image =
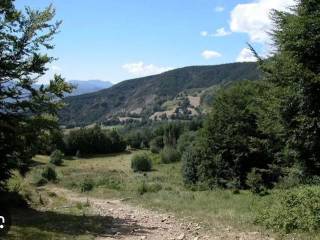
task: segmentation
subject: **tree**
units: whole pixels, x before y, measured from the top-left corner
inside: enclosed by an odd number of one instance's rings
[[[63,161],[63,157],[64,157],[63,153],[59,150],[56,150],[52,152],[50,156],[50,163],[54,165],[58,166],[62,165]]]
[[[36,153],[39,137],[45,132],[54,130],[58,127],[56,118],[57,110],[61,108],[64,104],[60,101],[63,97],[65,92],[71,92],[72,87],[66,83],[61,76],[55,75],[53,80],[47,86],[41,85],[40,89],[34,85],[40,77],[44,75],[47,70],[47,65],[55,60],[44,53],[44,50],[53,48],[51,41],[53,37],[57,32],[61,22],[52,23],[55,13],[55,11],[51,5],[42,11],[34,10],[27,8],[23,11],[20,11],[15,8],[13,0],[5,0],[0,2],[0,160],[0,189],[4,188],[6,180],[10,177],[13,169],[18,169],[21,173],[25,173],[28,169],[31,158]]]
[[[221,90],[217,93],[215,101],[212,107],[212,111],[207,118],[203,132],[203,137],[207,140],[203,142],[204,149],[203,156],[198,167],[199,180],[207,183],[212,186],[217,186],[239,188],[246,187],[246,177],[252,168],[264,169],[268,169],[273,160],[268,148],[265,147],[267,142],[267,136],[259,129],[258,122],[258,118],[259,114],[257,110],[259,104],[256,98],[263,93],[264,89],[259,82],[249,82],[244,81],[233,85]]]
[[[281,106],[278,113],[283,124],[285,141],[283,152],[291,153],[284,156],[291,165],[298,165],[305,175],[320,175],[320,59],[320,2],[317,0],[298,0],[296,6],[289,12],[273,11],[273,20],[275,28],[272,34],[276,51],[275,55],[270,59],[262,62],[262,70],[264,71],[266,80],[272,84],[274,88],[277,88],[284,93],[279,99]]]

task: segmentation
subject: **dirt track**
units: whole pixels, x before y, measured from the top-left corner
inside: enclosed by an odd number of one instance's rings
[[[204,231],[199,224],[187,221],[182,219],[178,219],[171,215],[165,214],[161,214],[157,212],[130,205],[126,201],[118,200],[111,200],[83,197],[71,191],[65,189],[54,187],[49,187],[48,191],[53,192],[60,196],[62,196],[71,202],[89,203],[92,213],[101,216],[107,216],[112,219],[111,224],[102,235],[96,237],[96,240],[120,239],[135,240],[141,240],[145,239],[156,240],[199,240],[203,239],[248,240],[271,240],[271,237],[265,236],[258,232],[243,232],[235,231],[229,227],[221,228],[212,227],[212,231],[208,232]]]

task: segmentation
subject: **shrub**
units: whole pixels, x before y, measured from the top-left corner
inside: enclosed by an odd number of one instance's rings
[[[57,179],[57,175],[55,170],[53,166],[47,165],[42,171],[41,175],[43,179],[44,179],[49,182],[50,181],[56,181]]]
[[[138,153],[134,155],[133,156],[131,160],[131,167],[135,172],[140,171],[151,171],[152,167],[152,163],[150,157],[145,153]]]
[[[177,150],[176,151],[173,147],[167,146],[160,152],[161,162],[167,164],[167,163],[171,163],[176,162],[180,160],[180,155]]]
[[[120,178],[119,180],[119,176],[111,175],[113,174],[108,173],[108,174],[99,178],[96,182],[95,186],[100,187],[98,186],[102,186],[106,188],[111,189],[120,190],[123,186],[123,180],[122,182]]]
[[[50,163],[51,163],[58,166],[62,165],[63,161],[63,154],[60,150],[56,150],[52,152],[50,156]]]
[[[85,178],[80,184],[80,188],[81,192],[88,192],[92,190],[94,186],[94,182],[90,179],[89,178]]]
[[[150,149],[152,153],[159,153],[164,146],[163,139],[163,137],[162,136],[158,136],[151,140],[151,141],[149,145],[150,145]]]
[[[285,175],[282,177],[280,179],[276,187],[282,189],[286,189],[296,187],[302,183],[303,175],[302,177],[302,172],[299,168],[291,167],[293,168],[284,169]]]
[[[42,172],[43,170],[38,169],[33,171],[32,172],[31,179],[31,183],[37,186],[42,186],[48,183],[48,181],[42,176]]]
[[[269,228],[277,230],[284,231],[288,233],[298,230],[307,231],[311,232],[320,229],[320,187],[302,187],[300,188],[292,189],[289,191],[284,191],[279,193],[274,196],[274,203],[270,206],[269,206],[259,213],[257,219],[256,217],[256,222],[264,225]]]
[[[177,149],[180,154],[182,154],[186,151],[185,150],[189,148],[191,143],[196,139],[196,132],[192,131],[190,131],[183,133],[179,138],[177,144]]]
[[[262,174],[255,168],[254,168],[247,174],[247,178],[246,183],[252,192],[256,194],[261,194],[265,193],[265,188],[263,182]]]
[[[199,157],[201,156],[200,149],[196,149],[196,148],[197,147],[193,146],[184,151],[184,152],[182,156],[182,173],[184,181],[185,184],[189,185],[196,184],[198,180],[198,179],[197,164],[198,166],[200,160]]]
[[[139,185],[137,190],[140,195],[143,195],[144,193],[151,192],[157,192],[161,190],[162,190],[162,185],[158,183],[149,183],[149,184],[144,181]]]

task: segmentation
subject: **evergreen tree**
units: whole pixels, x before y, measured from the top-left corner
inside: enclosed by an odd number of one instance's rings
[[[15,8],[13,0],[5,0],[0,2],[0,189],[4,188],[6,180],[9,178],[13,169],[17,169],[24,174],[28,169],[30,160],[37,150],[38,140],[42,133],[53,130],[57,128],[56,112],[63,105],[61,101],[65,92],[71,92],[72,88],[64,82],[64,79],[56,75],[47,87],[43,85],[38,89],[34,85],[38,79],[44,75],[47,69],[47,65],[55,59],[44,53],[44,49],[52,49],[53,45],[50,43],[53,37],[57,33],[60,22],[52,23],[55,13],[55,11],[51,5],[42,11],[34,10],[27,8],[23,11],[20,11]]]
[[[276,88],[283,92],[283,96],[279,98],[280,106],[279,113],[284,128],[285,148],[282,150],[288,154],[283,155],[291,165],[298,165],[303,171],[305,175],[320,175],[320,66],[320,1],[316,0],[299,0],[291,12],[274,11],[273,16],[273,20],[275,24],[275,28],[272,34],[276,51],[275,55],[269,60],[262,63],[262,68],[265,72],[266,78]]]

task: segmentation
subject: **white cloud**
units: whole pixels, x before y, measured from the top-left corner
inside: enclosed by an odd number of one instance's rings
[[[225,30],[225,28],[221,28],[217,29],[215,33],[212,35],[216,37],[221,37],[226,36],[231,34],[231,32]]]
[[[163,72],[168,71],[174,69],[171,67],[162,67],[151,64],[145,64],[144,62],[140,61],[139,62],[133,63],[128,63],[123,65],[122,68],[128,72],[129,73],[136,76],[146,76],[150,75],[159,74]]]
[[[215,9],[216,12],[223,12],[224,11],[224,7],[222,6],[217,6]]]
[[[208,36],[208,32],[206,31],[201,31],[200,34],[201,36],[206,37]]]
[[[238,62],[254,62],[258,60],[256,58],[249,48],[245,48],[243,49],[242,49],[239,55],[236,60]]]
[[[272,28],[272,22],[270,18],[271,9],[275,9],[285,11],[289,11],[289,6],[293,6],[295,4],[295,0],[256,0],[251,3],[239,4],[232,10],[231,15],[230,28],[232,32],[246,33],[250,36],[250,41],[266,44],[264,43],[270,43],[270,37],[268,33]]]
[[[203,58],[208,59],[206,60],[219,57],[223,56],[221,54],[221,53],[215,51],[209,50],[204,50],[201,54]]]

